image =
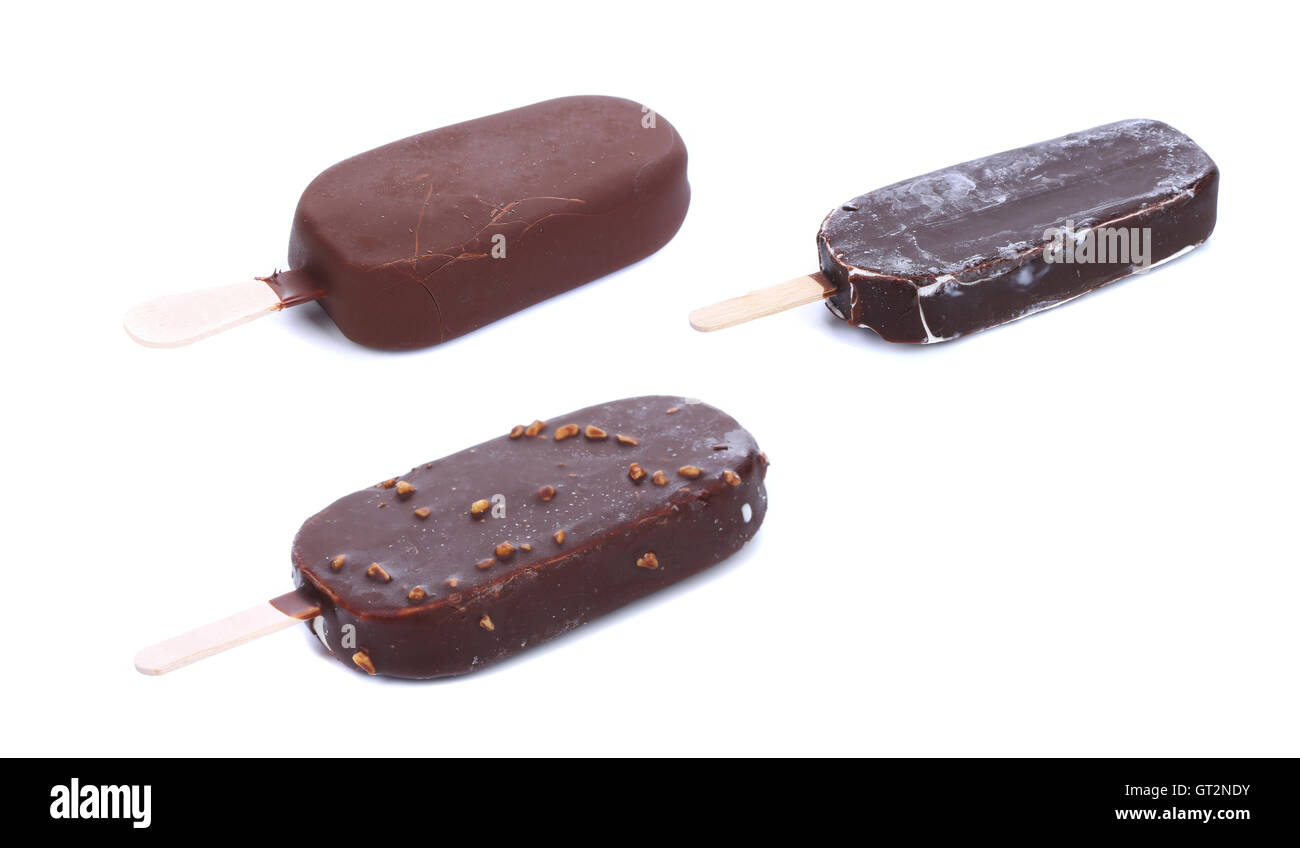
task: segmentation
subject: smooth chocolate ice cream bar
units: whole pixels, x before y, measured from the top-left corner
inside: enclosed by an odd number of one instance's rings
[[[342,498],[303,523],[292,546],[296,591],[270,602],[273,609],[249,611],[254,621],[234,629],[272,629],[304,619],[335,658],[359,672],[410,678],[444,677],[479,669],[541,643],[722,561],[753,537],[766,514],[766,459],[749,433],[731,417],[702,402],[679,397],[652,396],[624,399],[513,427],[501,436]],[[204,654],[203,647],[181,637],[141,654],[136,667],[159,674]],[[237,645],[225,630],[208,640]]]
[[[1125,120],[960,164],[869,192],[841,205],[826,215],[817,237],[821,273],[795,279],[769,292],[761,310],[752,311],[763,293],[701,310],[691,319],[699,329],[716,329],[792,305],[824,298],[834,315],[894,342],[928,343],[949,340],[1047,309],[1174,257],[1206,240],[1215,226],[1219,170],[1207,154],[1179,130],[1154,120]]]
[[[671,124],[648,108],[628,100],[602,96],[578,96],[552,100],[412,136],[342,161],[320,174],[305,190],[294,216],[289,246],[289,268],[232,289],[150,301],[128,316],[127,330],[142,343],[163,346],[181,344],[283,307],[317,301],[349,339],[383,350],[421,348],[449,340],[640,260],[666,244],[680,227],[689,203],[686,148]]]

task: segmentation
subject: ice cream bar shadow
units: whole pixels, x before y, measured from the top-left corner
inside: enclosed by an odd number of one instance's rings
[[[828,213],[817,235],[820,271],[694,311],[689,320],[698,331],[714,331],[818,300],[826,300],[831,312],[851,325],[872,330],[888,341],[923,344],[946,341],[1026,317],[1172,259],[1205,241],[1215,227],[1219,170],[1211,158],[1183,133],[1158,121],[1129,119],[960,164],[860,195]]]
[[[370,347],[392,350],[422,348],[452,339],[645,258],[667,243],[681,226],[689,204],[686,148],[671,124],[648,107],[618,97],[582,96],[552,100],[412,136],[338,163],[318,176],[302,194],[291,229],[288,270],[218,288],[159,298],[136,307],[125,318],[127,333],[144,346],[178,347],[289,307],[316,301],[349,339]]]

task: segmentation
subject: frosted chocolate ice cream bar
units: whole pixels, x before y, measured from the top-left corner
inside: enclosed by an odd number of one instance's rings
[[[149,301],[127,315],[126,329],[139,342],[153,346],[177,346],[282,308],[317,301],[350,340],[385,350],[419,348],[449,340],[642,259],[666,244],[678,230],[689,204],[686,147],[670,123],[643,105],[614,97],[580,96],[556,99],[416,135],[347,159],[322,172],[304,191],[293,219],[286,270],[232,286]]]
[[[145,673],[161,673],[244,640],[240,635],[306,621],[334,657],[354,671],[410,678],[442,677],[474,671],[553,638],[726,559],[754,535],[766,514],[766,460],[751,435],[732,418],[705,403],[678,397],[653,396],[624,399],[513,427],[501,436],[344,497],[303,523],[292,546],[296,590],[246,614],[252,619],[224,629],[212,625],[145,650],[135,663]]]
[[[957,338],[1047,309],[1174,257],[1205,241],[1215,227],[1219,170],[1207,154],[1179,130],[1154,120],[1128,120],[1098,127],[949,167],[872,191],[844,203],[826,215],[817,237],[820,271],[767,290],[701,309],[691,316],[698,330],[717,329],[823,298],[836,316],[896,342],[929,343]]]

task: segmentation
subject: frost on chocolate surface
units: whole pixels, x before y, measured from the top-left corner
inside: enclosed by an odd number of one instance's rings
[[[1215,165],[1195,143],[1176,129],[1157,121],[1138,119],[1113,123],[949,167],[863,194],[829,213],[819,235],[839,264],[854,272],[913,279],[920,287],[948,274],[965,284],[1008,273],[1041,248],[1044,231],[1073,220],[1075,229],[1103,225],[1192,191]]]

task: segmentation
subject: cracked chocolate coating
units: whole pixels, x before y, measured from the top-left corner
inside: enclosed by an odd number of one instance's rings
[[[672,125],[656,114],[651,128],[640,104],[610,96],[579,96],[551,100],[409,137],[338,163],[318,176],[304,192],[294,217],[289,249],[290,270],[265,278],[287,304],[316,299],[348,338],[371,347],[390,349],[420,348],[451,339],[642,259],[662,247],[678,230],[689,204],[686,149]],[[495,236],[504,236],[505,258],[492,257]]]
[[[821,271],[838,288],[827,304],[836,315],[892,341],[924,343],[951,339],[1049,308],[1135,272],[1134,265],[1124,263],[1069,264],[1044,262],[1044,232],[1072,221],[1076,232],[1089,227],[1151,228],[1151,262],[1157,263],[1207,239],[1215,225],[1219,172],[1211,158],[1183,133],[1158,121],[1128,119],[953,166],[864,194],[830,212],[817,235]]]
[[[547,640],[725,559],[752,537],[766,515],[765,461],[751,435],[729,416],[708,405],[677,397],[652,396],[620,400],[552,418],[539,436],[501,436],[342,498],[304,523],[293,544],[294,583],[323,610],[312,626],[330,651],[350,668],[398,677],[431,678],[470,672]],[[475,519],[470,508],[479,499],[505,506]],[[553,437],[567,424],[578,425],[579,434],[559,441]],[[582,432],[591,424],[608,434],[604,439],[591,439]],[[647,473],[637,482],[628,473],[634,462]],[[355,644],[343,644],[347,625],[354,628]],[[656,485],[651,476],[663,470],[667,485]],[[697,477],[681,474],[688,465],[700,470]],[[619,435],[637,440],[636,445],[620,443]]]

